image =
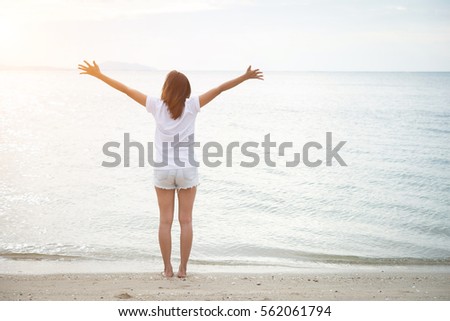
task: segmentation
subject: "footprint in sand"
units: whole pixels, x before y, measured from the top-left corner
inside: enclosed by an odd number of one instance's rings
[[[115,296],[116,298],[121,299],[128,299],[132,298],[132,296],[125,292],[123,293],[122,293],[118,295]]]

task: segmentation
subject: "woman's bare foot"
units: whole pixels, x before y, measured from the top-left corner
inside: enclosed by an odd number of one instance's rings
[[[168,267],[170,268],[165,268],[163,273],[162,271],[161,274],[164,277],[168,278],[173,277],[174,274],[173,271],[172,267]]]
[[[180,266],[178,271],[177,276],[179,278],[185,278],[187,277],[186,268],[184,268]]]

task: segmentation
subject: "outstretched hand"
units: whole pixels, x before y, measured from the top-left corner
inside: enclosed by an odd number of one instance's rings
[[[84,62],[86,65],[79,64],[78,67],[79,70],[81,70],[83,71],[79,73],[82,74],[87,74],[95,77],[99,77],[101,74],[101,72],[99,66],[95,63],[97,62],[93,61],[93,65],[89,64],[85,59]]]
[[[251,64],[247,69],[245,74],[246,79],[257,79],[264,80],[263,77],[263,72],[258,69],[251,70]]]

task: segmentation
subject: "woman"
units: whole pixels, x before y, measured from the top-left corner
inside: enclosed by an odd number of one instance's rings
[[[258,69],[252,70],[250,65],[245,73],[240,76],[206,92],[198,97],[190,97],[191,89],[189,81],[185,75],[176,71],[169,72],[163,86],[161,98],[150,97],[115,80],[101,73],[98,65],[94,61],[92,65],[84,60],[85,65],[79,64],[80,74],[87,74],[95,77],[125,94],[146,108],[148,112],[152,113],[156,122],[155,138],[156,160],[158,167],[154,167],[154,182],[160,213],[159,236],[159,242],[164,264],[163,277],[173,277],[173,271],[171,261],[171,229],[174,213],[175,191],[177,189],[179,209],[178,217],[181,231],[180,240],[180,264],[177,275],[180,279],[186,277],[187,265],[192,245],[193,234],[192,227],[192,213],[196,192],[196,187],[199,183],[197,167],[189,154],[192,149],[196,116],[200,109],[224,91],[228,90],[249,79],[263,79],[263,73]]]

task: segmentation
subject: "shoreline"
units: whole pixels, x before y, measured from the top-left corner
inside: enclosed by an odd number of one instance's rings
[[[326,272],[272,273],[257,274],[243,273],[192,273],[185,279],[172,278],[166,279],[159,273],[76,273],[54,274],[0,274],[0,301],[44,300],[81,300],[106,301],[123,300],[138,301],[142,300],[155,301],[192,301],[201,300],[228,301],[255,300],[259,301],[310,300],[373,300],[377,301],[392,300],[450,300],[450,272],[424,271],[362,271],[357,269],[351,272],[342,272],[330,271]]]

